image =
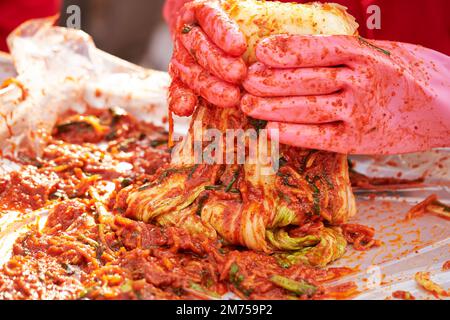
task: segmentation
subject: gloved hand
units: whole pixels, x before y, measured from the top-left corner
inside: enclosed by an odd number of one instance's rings
[[[163,9],[163,16],[172,34],[175,30],[176,24],[181,8],[187,3],[193,1],[191,0],[166,0]]]
[[[185,116],[192,114],[197,102],[196,96],[200,96],[216,106],[225,107],[239,107],[240,96],[240,85],[247,73],[247,66],[241,57],[247,46],[245,36],[239,31],[239,27],[232,21],[222,9],[217,1],[195,0],[184,5],[179,14],[174,33],[174,53],[169,68],[169,72],[174,80],[169,92],[169,108],[178,115]]]
[[[248,116],[269,121],[268,129],[279,129],[280,142],[294,146],[332,151],[349,154],[392,154],[421,151],[436,147],[450,146],[450,57],[435,51],[414,45],[383,41],[372,41],[350,36],[293,36],[279,35],[268,37],[259,43],[256,50],[257,62],[249,68],[247,77],[243,85],[248,93],[242,99],[241,108]]]

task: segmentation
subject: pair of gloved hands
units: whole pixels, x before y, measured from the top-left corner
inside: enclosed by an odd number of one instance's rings
[[[178,17],[172,25],[174,37],[174,53],[169,72],[173,78],[169,99],[169,107],[175,114],[188,117],[194,111],[199,95],[217,107],[240,107],[244,113],[251,117],[268,121],[268,129],[278,129],[280,142],[290,145],[349,154],[391,154],[421,151],[437,147],[450,146],[450,57],[429,49],[409,44],[384,41],[369,41],[353,36],[297,36],[283,35],[271,36],[261,41],[256,48],[257,62],[247,67],[241,56],[247,49],[246,39],[235,22],[231,20],[216,1],[201,1],[172,0],[168,2],[186,3],[178,13]],[[166,4],[166,17],[170,8]],[[241,86],[246,91],[241,96]]]

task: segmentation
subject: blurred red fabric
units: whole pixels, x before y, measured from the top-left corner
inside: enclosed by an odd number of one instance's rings
[[[0,0],[0,51],[8,51],[6,43],[6,39],[10,32],[22,23],[30,19],[47,17],[59,13],[61,6],[61,0]]]
[[[450,0],[331,0],[319,2],[335,2],[347,7],[349,11],[357,20],[360,26],[359,33],[364,37],[371,39],[397,41],[421,45],[441,52],[450,55]],[[372,5],[377,5],[381,10],[381,28],[372,30],[367,27],[367,20],[372,14],[367,12],[367,8]],[[284,2],[296,2],[301,3],[312,2],[305,0],[280,0]]]

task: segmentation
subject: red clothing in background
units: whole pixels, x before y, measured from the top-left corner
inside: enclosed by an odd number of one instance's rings
[[[319,2],[335,2],[347,7],[349,11],[357,20],[360,26],[359,31],[362,36],[371,39],[397,41],[421,45],[444,53],[450,56],[450,0],[327,0],[322,0]],[[183,4],[193,0],[166,0],[166,5],[164,9],[164,16],[167,22],[173,27],[179,9]],[[367,9],[372,5],[377,5],[381,10],[381,30],[371,30],[367,28],[367,19],[372,15],[367,13]],[[304,3],[311,2],[314,0],[279,0],[285,2],[293,2]]]
[[[0,0],[0,51],[8,51],[6,43],[6,39],[10,32],[14,30],[19,25],[27,20],[35,18],[41,18],[55,15],[60,12],[61,0]]]

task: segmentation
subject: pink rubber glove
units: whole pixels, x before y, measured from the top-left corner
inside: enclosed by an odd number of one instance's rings
[[[174,80],[169,92],[169,108],[176,114],[182,116],[188,116],[192,114],[197,102],[196,96],[200,96],[216,106],[223,107],[238,107],[241,96],[239,87],[247,72],[247,66],[241,57],[247,46],[245,36],[240,32],[239,28],[224,12],[217,1],[195,0],[184,5],[180,12],[174,32],[174,53],[169,68],[169,72]]]
[[[259,43],[256,53],[258,62],[251,66],[243,85],[248,93],[242,98],[241,107],[248,116],[269,121],[268,129],[278,128],[281,143],[302,147],[325,150],[348,154],[392,154],[422,151],[437,147],[450,146],[450,57],[435,51],[414,45],[383,41],[367,41],[361,38],[349,36],[292,36],[280,35],[267,38]]]

